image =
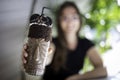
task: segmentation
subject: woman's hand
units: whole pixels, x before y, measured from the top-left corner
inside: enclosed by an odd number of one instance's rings
[[[80,80],[80,75],[78,74],[74,74],[76,75],[73,75],[65,79],[66,80]]]
[[[27,49],[27,43],[23,45],[22,56],[22,61],[24,65],[26,62],[27,62],[25,58],[28,56]]]

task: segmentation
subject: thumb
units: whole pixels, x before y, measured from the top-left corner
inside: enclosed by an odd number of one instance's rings
[[[48,55],[52,53],[53,52],[52,48],[49,48],[48,51]]]

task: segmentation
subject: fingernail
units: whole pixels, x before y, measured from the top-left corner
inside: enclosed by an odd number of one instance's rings
[[[24,49],[28,48],[25,46],[27,45],[22,46],[24,47]]]
[[[29,54],[25,53],[25,57],[29,56],[27,55]]]
[[[24,60],[24,65],[26,62],[26,60]]]

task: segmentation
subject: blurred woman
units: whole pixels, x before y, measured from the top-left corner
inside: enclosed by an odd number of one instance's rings
[[[44,72],[43,79],[46,80],[81,80],[97,78],[102,77],[106,77],[107,75],[106,69],[103,65],[102,59],[101,59],[97,50],[96,49],[94,44],[90,41],[88,39],[79,37],[79,32],[81,28],[82,22],[81,16],[79,11],[76,5],[72,2],[64,2],[60,7],[57,12],[56,16],[56,20],[57,26],[58,35],[55,39],[54,37],[50,47],[49,52],[48,61],[49,59],[48,64],[46,67],[45,74]],[[87,72],[83,74],[79,74],[79,71],[83,68],[84,60],[86,56],[87,56],[94,67],[95,68],[91,71]],[[24,48],[23,51],[24,57],[26,57],[28,57],[24,55],[28,55],[26,51],[24,50],[27,48]],[[25,58],[23,58],[23,62],[26,63],[26,62]]]

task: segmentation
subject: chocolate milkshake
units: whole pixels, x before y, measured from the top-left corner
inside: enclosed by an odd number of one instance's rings
[[[28,42],[27,46],[28,46],[27,50],[26,50],[28,54],[28,57],[26,58],[27,62],[28,63],[24,64],[25,72],[31,75],[42,75],[44,73],[46,61],[47,56],[48,52],[49,44],[50,46],[51,34],[52,22],[51,18],[50,18],[46,16],[42,13],[41,15],[37,14],[34,14],[31,16],[29,26],[30,26],[28,35],[28,39],[27,43]]]

